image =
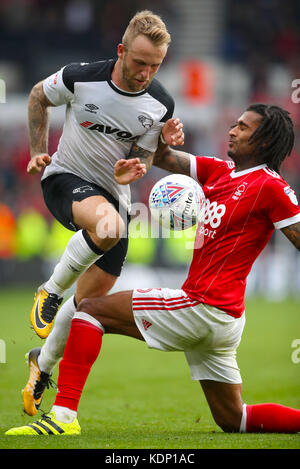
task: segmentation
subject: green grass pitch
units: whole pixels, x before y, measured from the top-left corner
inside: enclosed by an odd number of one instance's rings
[[[37,418],[25,416],[22,409],[21,391],[27,380],[28,374],[23,355],[31,348],[42,345],[42,340],[35,336],[29,325],[29,312],[32,305],[34,288],[31,289],[12,289],[0,290],[1,320],[0,336],[2,349],[5,344],[6,363],[0,363],[0,448],[12,449],[74,449],[223,449],[300,449],[300,435],[276,434],[225,434],[214,423],[199,384],[190,380],[189,371],[183,354],[178,352],[165,353],[148,349],[144,343],[120,336],[104,336],[101,353],[90,374],[79,407],[79,419],[83,433],[77,437],[8,437],[3,434],[8,428],[25,424]],[[243,339],[238,352],[238,360],[243,379],[243,398],[246,403],[275,402],[300,409],[300,348],[292,348],[293,341],[300,338],[300,301],[294,299],[278,303],[271,303],[261,299],[247,300],[246,324]],[[55,397],[55,390],[49,389],[41,405],[43,411],[49,411]],[[55,370],[54,379],[58,378]]]

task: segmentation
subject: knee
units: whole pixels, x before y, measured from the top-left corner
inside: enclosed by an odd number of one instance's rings
[[[113,213],[110,217],[104,217],[99,220],[96,226],[95,232],[101,246],[105,250],[110,249],[117,244],[124,234],[126,228],[125,223],[121,217],[117,213]]]
[[[121,217],[119,215],[116,222],[116,234],[115,239],[118,241],[124,235],[125,231],[125,223]]]
[[[96,303],[95,299],[91,298],[84,298],[82,299],[81,299],[77,306],[77,312],[83,312],[93,317],[96,317],[101,309],[100,304],[101,306],[101,302],[99,301]]]

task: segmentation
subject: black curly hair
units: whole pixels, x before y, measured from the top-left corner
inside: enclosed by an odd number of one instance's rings
[[[289,112],[276,105],[264,104],[259,103],[257,104],[251,104],[245,111],[252,111],[262,116],[262,119],[258,127],[249,139],[249,143],[256,144],[255,152],[263,155],[263,162],[267,164],[269,168],[274,170],[279,173],[280,171],[280,167],[285,158],[291,154],[294,144],[294,127]]]

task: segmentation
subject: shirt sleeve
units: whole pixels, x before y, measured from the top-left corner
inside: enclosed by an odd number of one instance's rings
[[[274,180],[264,186],[262,206],[264,211],[271,221],[276,229],[281,229],[295,223],[300,222],[300,208],[294,191],[284,180]]]
[[[136,144],[146,150],[151,152],[155,152],[158,146],[158,141],[161,131],[162,128],[164,124],[163,122],[157,122],[156,124],[155,122],[147,132],[137,139]]]
[[[210,156],[197,156],[191,155],[191,160],[190,173],[192,178],[199,182],[203,186],[207,181],[215,170],[224,167],[227,171],[228,165],[227,167],[227,162],[218,158]]]
[[[50,76],[44,80],[43,85],[44,92],[46,96],[53,105],[58,106],[69,103],[74,97],[73,93],[65,86],[63,79],[63,74],[64,66],[62,69],[55,73]]]
[[[137,139],[136,144],[141,147],[151,152],[155,152],[157,150],[159,137],[163,126],[165,122],[169,119],[173,117],[174,110],[175,104],[173,99],[169,93],[165,89],[155,78],[149,88],[148,93],[159,103],[157,113],[157,118],[148,130],[142,135]]]

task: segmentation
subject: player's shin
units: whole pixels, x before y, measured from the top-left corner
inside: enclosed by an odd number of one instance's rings
[[[50,279],[45,283],[44,287],[47,292],[56,294],[61,297],[63,296],[65,291],[77,280],[82,273],[86,271],[88,267],[97,261],[104,253],[104,252],[96,246],[90,238],[86,230],[80,230],[72,236],[60,260],[56,266]]]
[[[63,357],[64,350],[68,337],[72,319],[76,311],[76,307],[74,299],[72,295],[62,306],[57,314],[53,329],[42,347],[38,360],[39,366],[41,370],[51,375],[53,369],[59,360]]]
[[[90,315],[81,312],[77,312],[72,321],[69,335],[62,360],[59,366],[58,389],[56,399],[54,405],[57,416],[57,406],[76,412],[85,383],[91,368],[97,357],[100,351],[102,343],[102,337],[104,330],[100,323]]]
[[[243,409],[243,415],[240,430],[240,432],[255,433],[265,432],[266,433],[295,433],[300,432],[300,410],[273,403],[263,403],[265,404],[249,405],[244,404]]]

